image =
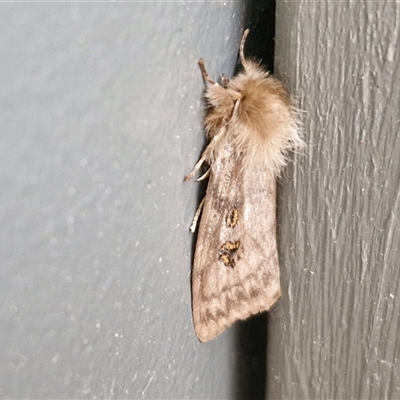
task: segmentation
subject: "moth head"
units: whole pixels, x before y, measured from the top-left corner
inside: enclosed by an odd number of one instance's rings
[[[225,87],[217,83],[214,83],[209,86],[205,94],[206,102],[207,100],[207,112],[205,120],[205,127],[207,133],[211,138],[217,134],[221,128],[227,124],[232,116],[236,102],[241,98],[240,92],[231,88],[229,84]]]

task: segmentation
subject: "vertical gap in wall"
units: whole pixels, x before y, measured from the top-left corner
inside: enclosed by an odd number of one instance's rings
[[[240,400],[244,399],[261,400],[265,400],[266,388],[265,389],[266,381],[267,333],[267,312],[259,315],[255,316],[244,322],[241,322],[236,325],[237,340],[236,345],[237,352],[236,367],[234,374],[235,390],[234,388],[235,399]],[[244,28],[249,28],[250,32],[245,47],[245,55],[259,60],[266,69],[273,73],[274,49],[275,19],[275,0],[248,0],[246,3],[246,18]]]

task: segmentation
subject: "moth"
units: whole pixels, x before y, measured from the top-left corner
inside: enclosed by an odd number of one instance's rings
[[[219,84],[208,75],[203,59],[199,61],[200,69],[207,86],[205,93],[206,111],[204,126],[209,143],[191,173],[185,177],[186,181],[192,179],[204,163],[208,165],[208,171],[197,180],[209,178],[206,194],[196,213],[190,231],[195,229],[202,210],[192,272],[192,306],[194,326],[197,337],[203,342],[213,339],[236,321],[267,310],[274,304],[281,294],[276,233],[276,181],[288,159],[288,152],[303,146],[296,109],[282,83],[267,72],[255,61],[244,58],[244,46],[249,30],[243,34],[239,50],[240,61],[244,69],[230,80],[223,74]]]

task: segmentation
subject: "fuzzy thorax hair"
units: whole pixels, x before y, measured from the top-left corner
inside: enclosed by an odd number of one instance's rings
[[[296,110],[282,83],[265,71],[254,61],[248,60],[242,59],[243,71],[229,81],[225,78],[222,85],[208,79],[210,83],[206,91],[205,96],[209,107],[205,119],[205,127],[207,135],[211,141],[208,161],[211,166],[218,156],[222,154],[227,145],[233,146],[237,155],[244,158],[244,165],[252,164],[263,165],[273,173],[278,176],[286,163],[288,151],[303,147],[303,142],[299,135],[299,122]]]

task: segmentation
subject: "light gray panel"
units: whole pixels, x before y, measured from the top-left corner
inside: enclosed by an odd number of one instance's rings
[[[237,46],[243,23],[243,5],[239,2],[46,3],[4,3],[0,5],[1,110],[0,235],[0,396],[11,398],[231,398],[235,387],[233,366],[238,358],[232,329],[217,341],[201,346],[194,334],[191,317],[190,276],[192,241],[188,229],[198,201],[198,185],[181,182],[197,160],[204,142],[201,124],[203,82],[197,66],[198,57],[203,56],[213,77],[222,72],[231,73],[236,60]]]
[[[388,1],[327,2],[279,1],[277,6],[276,53],[276,69],[284,78],[298,98],[302,109],[308,150],[306,155],[297,157],[293,168],[283,181],[279,193],[280,237],[281,248],[283,295],[270,320],[269,357],[267,368],[268,384],[268,398],[297,399],[394,399],[400,397],[399,329],[400,325],[400,227],[399,223],[400,141],[399,105],[400,101],[400,52],[399,40],[400,3]]]

